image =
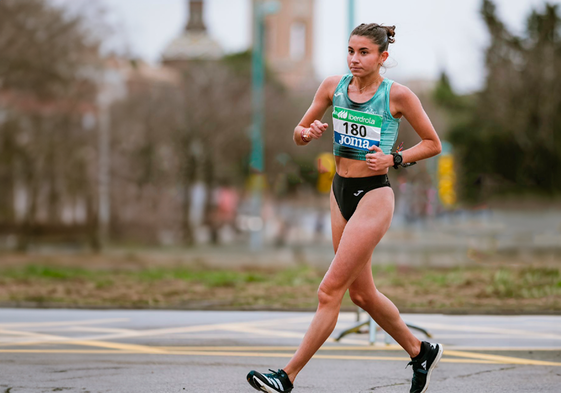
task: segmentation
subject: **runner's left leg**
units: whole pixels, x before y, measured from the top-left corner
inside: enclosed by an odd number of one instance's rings
[[[401,317],[399,311],[392,301],[388,299],[385,295],[378,291],[373,280],[371,263],[368,263],[358,277],[351,285],[349,289],[349,294],[353,302],[368,313],[380,327],[398,342],[411,357],[418,356],[420,349],[421,341],[414,336]]]

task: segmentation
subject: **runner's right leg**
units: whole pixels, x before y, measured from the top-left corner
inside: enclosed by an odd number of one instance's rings
[[[294,356],[283,369],[292,382],[300,371],[332,333],[335,328],[343,296],[349,287],[356,279],[370,259],[374,248],[381,239],[389,227],[393,213],[394,195],[392,189],[388,187],[384,187],[368,192],[368,197],[374,201],[376,208],[371,212],[365,213],[362,220],[355,220],[353,224],[345,223],[333,196],[331,194],[331,211],[334,246],[337,250],[336,254],[318,290],[318,308],[310,326]]]
[[[364,266],[363,270],[349,288],[349,294],[352,301],[369,314],[380,327],[397,341],[406,351],[412,357],[416,357],[419,353],[421,341],[415,337],[402,319],[397,308],[390,299],[377,290],[373,278],[371,264],[369,259],[369,263]],[[361,200],[358,205],[352,220],[356,217],[360,219],[367,212],[378,209],[376,205],[377,201],[367,193]]]

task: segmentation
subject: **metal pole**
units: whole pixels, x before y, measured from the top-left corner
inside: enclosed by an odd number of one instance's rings
[[[355,26],[355,0],[348,0],[348,35],[350,36],[351,33]]]
[[[252,192],[252,215],[256,221],[255,225],[250,226],[250,248],[256,251],[262,249],[262,224],[261,217],[262,195],[263,172],[264,168],[263,152],[262,131],[264,116],[264,96],[263,92],[264,82],[263,38],[264,26],[264,18],[261,0],[253,0],[253,38],[252,61],[252,130],[251,135],[252,149],[250,159],[251,182]]]
[[[101,100],[99,107],[99,195],[98,218],[98,237],[101,248],[106,245],[108,239],[110,218],[110,131],[110,109],[107,100]]]
[[[250,226],[250,248],[255,251],[262,249],[262,235],[263,221],[261,217],[262,195],[265,183],[264,172],[264,153],[262,133],[264,118],[264,44],[263,39],[265,28],[265,15],[269,15],[277,13],[282,5],[279,1],[271,0],[253,0],[253,38],[252,61],[252,109],[253,117],[251,133],[252,149],[250,159],[251,183],[252,191],[252,223]]]

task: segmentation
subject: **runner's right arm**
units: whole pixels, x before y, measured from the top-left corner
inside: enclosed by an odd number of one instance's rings
[[[313,139],[319,139],[328,126],[327,122],[322,124],[321,120],[326,111],[332,104],[332,100],[334,92],[342,76],[332,76],[326,78],[319,87],[315,95],[311,105],[297,126],[295,127],[293,137],[294,142],[298,145],[305,145]],[[309,141],[305,142],[302,137],[302,136]]]

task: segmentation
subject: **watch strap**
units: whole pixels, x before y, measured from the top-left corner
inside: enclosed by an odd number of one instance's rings
[[[402,165],[402,157],[400,153],[396,152],[392,152],[391,155],[392,153],[394,163],[393,167],[394,169],[398,169],[399,165]],[[400,158],[399,163],[396,163],[396,156],[399,156]]]

